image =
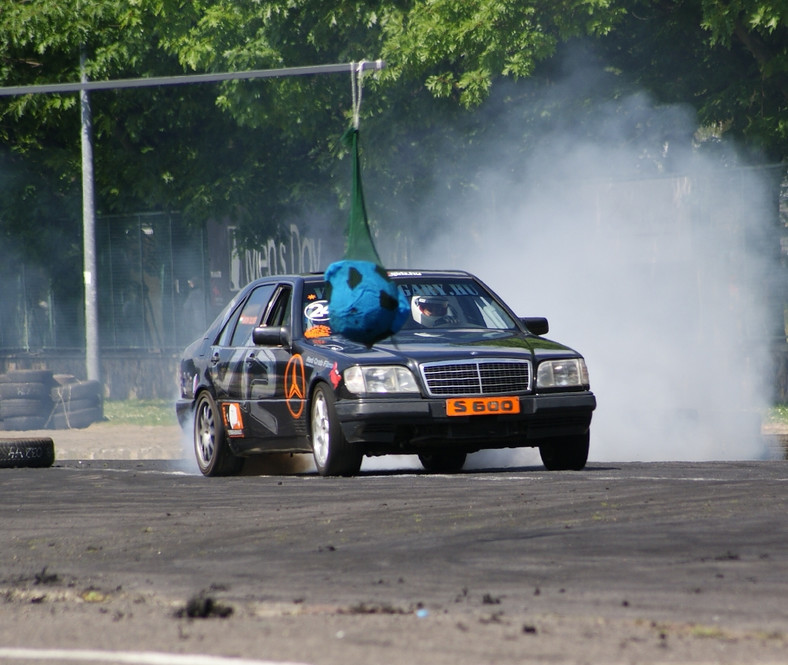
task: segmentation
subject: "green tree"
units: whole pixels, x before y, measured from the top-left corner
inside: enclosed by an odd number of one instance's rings
[[[435,183],[435,146],[453,142],[457,153],[476,149],[484,133],[475,113],[502,79],[552,81],[552,57],[567,40],[584,39],[617,70],[620,86],[641,85],[665,102],[691,103],[707,127],[743,138],[778,160],[786,156],[786,22],[784,2],[677,0],[400,0],[367,1],[275,0],[245,4],[232,0],[41,0],[6,4],[0,14],[0,82],[4,85],[78,80],[80,53],[86,53],[88,75],[93,79],[170,75],[198,71],[227,71],[385,58],[387,69],[366,79],[361,132],[366,170],[389,216],[404,213],[428,217],[443,213],[420,209],[423,193]],[[348,187],[349,167],[339,137],[350,120],[350,78],[341,75],[93,93],[99,213],[176,208],[196,224],[210,217],[238,220],[244,238],[251,244],[286,219],[317,208],[339,226]],[[16,234],[67,214],[78,225],[80,164],[77,95],[26,96],[0,99],[0,137],[6,149],[6,172],[29,174],[24,181],[7,175],[0,224]],[[441,186],[472,186],[445,163]],[[527,100],[532,87],[509,87],[512,100]],[[520,150],[530,141],[526,130]]]
[[[643,0],[627,3],[627,12],[615,30],[598,42],[603,54],[630,80],[648,90],[663,102],[690,104],[697,110],[699,120],[711,137],[732,136],[754,151],[753,159],[785,160],[788,156],[788,7],[784,0],[753,0],[721,2],[702,0]]]
[[[409,2],[403,7],[393,7],[383,15],[383,55],[392,65],[389,71],[391,77],[424,77],[427,88],[437,97],[454,97],[465,107],[475,107],[485,99],[495,79],[501,76],[524,78],[533,75],[537,63],[551,56],[560,42],[578,36],[599,36],[609,33],[622,11],[612,0],[573,0],[522,2],[518,0],[432,0],[428,2]]]

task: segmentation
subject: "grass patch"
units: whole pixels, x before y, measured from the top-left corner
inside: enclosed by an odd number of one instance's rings
[[[766,414],[764,416],[764,422],[772,424],[781,424],[788,425],[788,405],[784,404],[776,405],[767,410]]]
[[[131,400],[105,401],[103,405],[104,415],[108,424],[113,425],[162,426],[178,425],[173,401],[161,399],[141,400]]]

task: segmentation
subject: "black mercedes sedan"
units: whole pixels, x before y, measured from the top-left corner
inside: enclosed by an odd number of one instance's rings
[[[181,427],[193,429],[194,448],[200,471],[207,476],[238,474],[248,456],[277,452],[311,453],[320,475],[356,475],[365,455],[416,454],[427,471],[448,473],[461,470],[469,453],[486,449],[537,447],[548,470],[579,470],[585,467],[589,450],[589,430],[596,399],[590,388],[586,363],[578,352],[542,336],[549,331],[546,318],[520,318],[478,278],[466,272],[412,270],[387,273],[410,304],[410,317],[396,334],[369,347],[331,333],[327,286],[321,274],[276,276],[259,279],[245,286],[203,334],[184,351],[180,364],[180,396],[175,406]]]

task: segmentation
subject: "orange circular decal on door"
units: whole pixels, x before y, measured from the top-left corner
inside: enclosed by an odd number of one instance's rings
[[[300,354],[295,354],[288,362],[285,370],[284,379],[284,387],[287,407],[290,413],[293,418],[299,418],[303,412],[305,403],[305,371],[303,359]]]

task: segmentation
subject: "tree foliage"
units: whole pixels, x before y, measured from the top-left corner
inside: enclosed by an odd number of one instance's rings
[[[724,48],[733,55],[741,51],[739,73],[744,76],[732,109],[732,119],[738,131],[758,144],[773,158],[785,159],[788,154],[788,54],[788,4],[783,0],[762,1],[752,0],[738,0],[726,3],[711,2],[707,0],[703,3],[702,27],[709,33],[709,49]],[[713,96],[704,106],[707,117],[721,122],[727,119],[711,111],[716,100]]]
[[[526,3],[515,0],[434,0],[429,2],[410,2],[406,8],[394,8],[385,14],[383,24],[383,55],[392,65],[392,77],[414,76],[425,77],[425,86],[437,97],[455,97],[460,104],[466,107],[476,106],[486,98],[494,79],[500,76],[523,78],[532,75],[537,63],[552,55],[559,41],[580,35],[598,36],[608,32],[621,12],[609,0],[568,0]]]
[[[705,125],[744,139],[775,160],[788,155],[788,18],[785,0],[532,0],[338,0],[329,4],[320,0],[38,0],[6,3],[0,13],[0,86],[72,81],[80,77],[80,55],[85,54],[87,73],[94,80],[307,65],[385,58],[387,69],[365,80],[362,133],[369,173],[386,204],[399,213],[418,214],[428,220],[441,211],[419,209],[421,192],[437,178],[434,146],[453,138],[457,151],[474,150],[484,131],[473,118],[502,79],[550,81],[552,56],[569,40],[585,39],[627,81],[646,88],[659,100],[693,105]],[[92,93],[96,150],[97,205],[100,213],[177,209],[196,225],[209,218],[233,219],[251,244],[290,217],[319,208],[321,217],[340,225],[349,169],[339,139],[350,118],[350,77],[338,75]],[[80,156],[78,99],[74,94],[0,98],[1,186],[0,225],[6,234],[26,234],[34,245],[64,217],[78,225]],[[441,175],[444,186],[463,186],[449,162]],[[523,87],[513,97],[528,97]]]
[[[770,160],[785,160],[788,154],[788,5],[782,0],[739,0],[727,2],[704,0],[644,0],[628,3],[628,11],[615,30],[598,43],[606,57],[635,82],[664,102],[689,104],[697,111],[700,122],[714,134],[732,136]]]

